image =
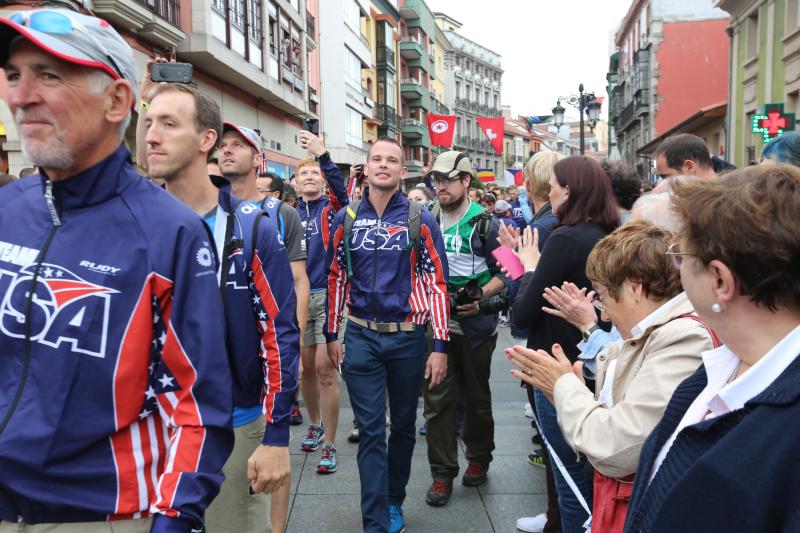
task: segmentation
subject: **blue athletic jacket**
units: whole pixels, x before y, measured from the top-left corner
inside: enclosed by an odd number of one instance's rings
[[[231,195],[229,185],[220,190],[217,217],[221,227],[230,231],[230,236],[223,245],[217,244],[222,264],[220,276],[226,288],[223,298],[226,318],[228,351],[230,355],[234,381],[234,406],[243,407],[261,405],[266,421],[266,430],[263,440],[264,445],[289,446],[289,424],[294,396],[298,383],[299,347],[299,330],[296,319],[296,300],[293,277],[286,250],[280,242],[277,228],[260,209]],[[235,217],[229,216],[235,207]]]
[[[133,171],[128,150],[121,146],[108,159],[64,181],[52,182],[37,174],[0,189],[0,520],[30,523],[101,521],[155,515],[152,532],[187,532],[202,525],[203,513],[223,483],[222,467],[232,449],[230,372],[224,341],[223,314],[211,242],[200,217]]]
[[[303,225],[307,252],[307,272],[311,290],[325,289],[327,285],[327,248],[330,238],[330,226],[336,213],[349,203],[344,180],[338,168],[327,152],[319,158],[320,169],[327,183],[328,197],[324,196],[309,202],[298,198],[297,209]]]
[[[328,342],[336,341],[344,304],[348,302],[350,315],[365,320],[380,322],[412,322],[423,325],[431,321],[434,337],[433,351],[446,353],[449,339],[449,299],[447,291],[447,260],[440,228],[432,214],[423,208],[421,212],[421,245],[419,251],[409,245],[408,224],[409,202],[399,190],[395,192],[380,218],[369,201],[369,190],[365,187],[363,200],[360,205],[351,232],[350,239],[353,279],[348,280],[344,243],[343,223],[346,209],[337,214],[331,228],[331,242],[328,248],[328,263],[330,267],[326,311],[328,317],[324,332]]]

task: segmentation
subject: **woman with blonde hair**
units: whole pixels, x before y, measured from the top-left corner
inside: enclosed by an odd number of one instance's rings
[[[582,362],[572,365],[558,344],[553,346],[554,359],[544,350],[533,351],[519,346],[507,350],[511,359],[521,370],[513,373],[543,393],[555,406],[559,425],[566,440],[573,449],[586,457],[596,470],[594,488],[593,531],[599,533],[621,532],[642,445],[660,419],[675,388],[700,365],[700,352],[712,348],[712,336],[695,314],[686,294],[682,292],[679,272],[666,252],[674,235],[646,221],[632,221],[600,240],[589,255],[585,271],[599,298],[596,302],[604,319],[612,321],[623,341],[611,344],[598,355],[596,393],[592,393],[583,382]]]

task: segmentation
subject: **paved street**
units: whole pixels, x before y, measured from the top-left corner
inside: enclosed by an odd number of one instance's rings
[[[514,532],[516,519],[524,514],[543,512],[546,504],[544,468],[531,466],[525,458],[530,448],[531,428],[523,413],[525,396],[517,381],[507,372],[510,367],[501,350],[512,343],[508,328],[501,328],[493,365],[491,380],[496,431],[496,448],[487,483],[479,488],[466,488],[456,481],[451,501],[444,508],[432,508],[423,500],[431,481],[427,460],[425,438],[418,435],[404,510],[408,533],[436,533],[456,531],[463,533]],[[291,447],[293,475],[292,496],[288,526],[288,533],[303,533],[320,530],[329,533],[352,533],[362,530],[359,503],[360,483],[355,459],[357,445],[346,442],[346,436],[351,427],[352,414],[343,384],[340,424],[337,436],[338,472],[327,477],[316,474],[320,451],[309,455],[298,450],[306,426],[293,427]],[[420,398],[418,424],[422,424],[422,402]],[[462,472],[466,465],[462,448],[461,460]]]

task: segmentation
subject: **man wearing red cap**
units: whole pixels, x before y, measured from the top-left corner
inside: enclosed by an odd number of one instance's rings
[[[122,138],[137,96],[131,47],[103,20],[69,11],[48,9],[20,12],[0,19],[0,65],[6,70],[7,103],[14,116],[25,156],[42,172],[0,189],[0,451],[0,532],[109,532],[126,532],[187,533],[202,527],[204,510],[219,491],[222,467],[231,450],[231,379],[223,333],[222,305],[216,281],[215,259],[203,223],[193,212],[134,172]]]

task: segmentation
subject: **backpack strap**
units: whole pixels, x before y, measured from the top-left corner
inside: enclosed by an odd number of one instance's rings
[[[711,337],[713,346],[715,348],[719,348],[722,344],[720,340],[714,331],[698,316],[692,313],[687,313],[680,315],[675,318],[688,318],[693,320],[699,323],[707,330]]]
[[[260,203],[259,206],[270,218],[276,218],[280,236],[282,243],[285,236],[285,229],[284,218],[280,210],[282,203],[282,201],[268,194]]]
[[[343,224],[344,235],[343,236],[348,280],[352,280],[353,275],[350,245],[350,234],[357,216],[358,210],[362,200],[356,200],[351,202],[346,208]]]
[[[423,207],[420,203],[413,201],[409,201],[408,228],[409,241],[406,249],[415,249],[419,250],[421,245],[421,225],[422,211]]]

